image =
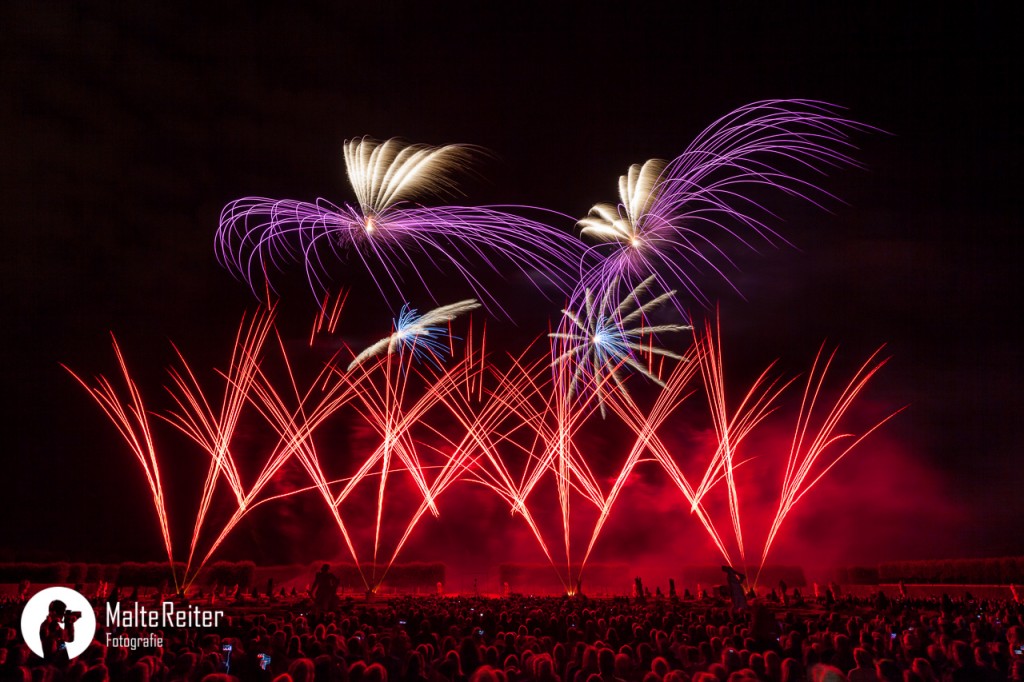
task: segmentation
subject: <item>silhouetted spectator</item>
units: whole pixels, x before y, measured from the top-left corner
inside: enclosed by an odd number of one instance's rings
[[[824,664],[819,664],[810,669],[810,682],[847,682],[847,678],[841,670],[833,666]]]
[[[793,658],[787,658],[782,661],[781,672],[781,682],[804,682],[806,679],[804,667],[800,661]]]
[[[856,647],[853,652],[853,656],[856,666],[849,670],[847,675],[849,682],[878,682],[878,677],[872,657],[869,651],[862,647]]]
[[[747,599],[743,587],[744,575],[739,573],[730,566],[722,566],[722,571],[726,573],[727,586],[732,603],[732,606],[735,611],[742,611],[747,609]]]
[[[316,610],[318,614],[334,609],[339,580],[330,570],[329,564],[323,564],[320,571],[315,575],[311,590]]]
[[[881,659],[876,662],[876,674],[880,682],[902,682],[902,673],[898,665],[892,659]]]

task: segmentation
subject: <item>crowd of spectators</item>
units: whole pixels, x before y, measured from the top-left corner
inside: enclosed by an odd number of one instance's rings
[[[852,682],[944,682],[1024,680],[1024,607],[1013,601],[938,598],[921,601],[879,594],[869,600],[832,596],[800,604],[754,599],[738,610],[726,599],[624,598],[600,600],[512,595],[502,598],[470,597],[411,597],[333,602],[329,611],[304,597],[225,607],[229,615],[216,630],[132,631],[120,633],[140,638],[155,633],[163,645],[132,649],[105,645],[107,631],[102,627],[85,653],[72,660],[44,660],[31,653],[17,630],[18,603],[8,602],[3,609],[5,627],[0,628],[0,681],[37,682],[225,682],[229,680],[272,682],[728,682],[743,680],[786,682],[845,680]]]

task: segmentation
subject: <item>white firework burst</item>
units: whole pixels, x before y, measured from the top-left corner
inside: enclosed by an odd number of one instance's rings
[[[358,354],[347,367],[348,372],[371,357],[383,354],[410,352],[416,360],[433,360],[447,351],[448,328],[444,324],[467,312],[482,307],[476,299],[470,299],[439,307],[421,315],[407,304],[403,307],[399,317],[395,320],[393,333],[368,347]]]
[[[655,279],[653,275],[622,297],[618,280],[614,280],[599,297],[589,288],[583,291],[583,308],[578,310],[564,309],[558,331],[551,334],[553,354],[553,369],[568,381],[567,396],[571,398],[587,390],[592,390],[604,414],[604,399],[611,385],[626,393],[626,372],[635,372],[660,385],[665,385],[642,360],[645,355],[649,360],[656,356],[680,360],[682,356],[670,350],[653,345],[653,336],[660,334],[691,330],[692,326],[680,324],[651,325],[646,321],[649,313],[675,296],[676,291],[668,291],[645,302],[641,300]]]
[[[619,185],[620,204],[616,206],[609,203],[598,203],[592,207],[587,217],[579,221],[582,236],[589,236],[602,241],[617,241],[628,247],[639,248],[642,244],[642,227],[639,221],[648,214],[651,206],[658,194],[660,180],[668,162],[658,159],[650,159],[642,165],[638,164],[631,165],[626,175],[620,176]]]
[[[344,158],[348,177],[361,210],[368,220],[367,229],[372,230],[372,217],[401,202],[423,194],[454,193],[456,186],[450,175],[466,168],[478,149],[469,145],[455,144],[436,146],[421,144],[410,144],[394,138],[382,142],[367,136],[345,141],[344,146]]]

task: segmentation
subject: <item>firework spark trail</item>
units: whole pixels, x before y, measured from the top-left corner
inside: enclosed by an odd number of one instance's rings
[[[375,589],[383,578],[376,575],[380,545],[385,493],[389,475],[396,471],[408,472],[423,496],[425,507],[437,515],[436,498],[449,484],[446,464],[441,467],[441,473],[433,483],[428,483],[425,470],[436,468],[423,464],[418,454],[418,441],[410,432],[415,425],[426,424],[425,415],[439,406],[445,406],[453,395],[463,395],[474,384],[484,346],[477,352],[468,343],[465,358],[446,369],[440,361],[440,353],[453,347],[441,345],[442,328],[434,329],[434,323],[452,319],[458,313],[477,307],[475,302],[463,302],[414,319],[422,322],[417,329],[423,334],[408,334],[395,345],[394,351],[381,355],[371,352],[349,366],[354,371],[342,372],[337,366],[329,369],[343,380],[359,382],[351,392],[353,409],[380,435],[381,443],[336,493],[325,487],[322,493],[334,515],[340,519],[340,506],[359,485],[373,476],[379,476],[374,533],[373,560],[374,575],[367,584],[368,589]],[[422,514],[416,514],[407,528],[385,570],[385,574]],[[309,468],[317,481],[326,482],[326,478],[315,472],[322,471],[315,462],[316,452],[308,450]],[[424,389],[411,403],[407,398],[411,379]],[[349,548],[354,560],[360,562],[350,541]],[[425,359],[430,368],[417,368]],[[286,425],[287,417],[281,416],[280,422]],[[394,460],[401,462],[402,468],[394,466]],[[383,346],[391,346],[387,337]]]
[[[482,391],[486,342],[486,333],[481,334],[480,350],[476,352],[471,320],[465,348],[465,356],[471,362],[470,370],[456,377],[456,382],[461,383],[465,390],[444,391],[437,394],[437,404],[446,407],[450,414],[464,430],[463,438],[457,443],[443,431],[423,422],[433,435],[451,450],[445,454],[445,460],[419,507],[412,517],[394,550],[385,570],[391,566],[422,516],[428,510],[438,514],[434,501],[450,486],[463,478],[468,470],[472,469],[478,458],[473,458],[470,445],[479,447],[492,458],[490,436],[497,423],[493,418],[500,413],[485,406],[476,414],[472,405],[473,387],[478,386],[476,395],[482,400]],[[436,451],[441,452],[440,448],[432,447]]]
[[[464,435],[457,444],[440,430],[431,428],[432,432],[451,448],[451,452],[431,486],[430,497],[423,500],[396,546],[388,565],[390,567],[421,517],[430,509],[430,501],[461,480],[470,480],[484,485],[507,501],[514,513],[519,511],[540,542],[543,551],[550,561],[551,557],[528,508],[518,496],[516,487],[505,463],[497,452],[497,446],[512,439],[512,432],[522,427],[521,423],[512,425],[501,433],[499,429],[507,419],[505,402],[494,399],[495,393],[489,391],[487,401],[483,401],[482,376],[478,375],[475,382],[480,386],[477,403],[473,403],[469,394],[456,391],[445,395],[441,400],[463,429]],[[481,459],[493,467],[495,472],[489,472],[480,465]],[[484,365],[481,351],[478,373],[482,374]],[[472,344],[467,343],[467,353],[472,355]],[[499,386],[505,382],[503,375],[499,380]]]
[[[271,319],[270,313],[253,319],[247,334],[242,320],[226,379],[231,383],[217,419],[183,356],[187,374],[173,373],[182,396],[178,407],[195,415],[180,416],[184,432],[190,423],[195,441],[209,445],[212,471],[223,474],[236,496],[237,510],[190,577],[187,568],[181,584],[186,589],[238,521],[256,505],[309,489],[316,489],[326,501],[356,563],[360,562],[338,507],[359,481],[404,470],[416,479],[425,497],[396,545],[381,581],[425,511],[429,511],[439,495],[461,478],[483,483],[508,502],[513,513],[521,513],[549,560],[553,559],[526,503],[539,480],[548,473],[555,477],[566,551],[566,590],[571,591],[573,562],[569,540],[570,497],[576,493],[596,506],[600,515],[578,570],[582,573],[614,503],[645,449],[663,464],[730,565],[729,554],[700,502],[709,490],[738,466],[732,453],[751,429],[765,417],[776,397],[787,385],[766,381],[763,372],[731,418],[727,419],[719,334],[707,323],[703,337],[698,337],[694,356],[674,368],[649,413],[644,414],[627,393],[615,392],[609,406],[638,436],[609,493],[605,494],[574,443],[574,435],[594,412],[566,400],[569,371],[549,375],[541,359],[529,365],[516,357],[509,372],[491,372],[499,381],[482,407],[469,406],[472,386],[482,396],[483,342],[477,358],[469,341],[465,366],[438,375],[409,370],[417,355],[397,353],[377,358],[354,373],[342,373],[332,360],[303,395],[299,390],[281,336],[277,338],[298,407],[289,408],[263,372],[258,356]],[[765,545],[761,567],[782,522],[794,504],[850,450],[893,415],[868,430],[812,477],[814,464],[825,449],[852,435],[834,433],[856,396],[885,361],[874,362],[877,350],[854,376],[812,439],[810,425],[833,353],[823,364],[820,351],[810,374],[785,475],[780,507]],[[681,394],[699,366],[702,370],[720,444],[700,486],[694,491],[657,435],[658,428],[687,396]],[[349,479],[327,480],[311,437],[315,428],[353,398],[365,419],[378,427],[383,442],[359,472]],[[127,410],[107,380],[100,377],[100,388],[92,389],[76,376],[119,427],[147,472],[171,561],[170,540],[155,454],[141,399],[115,341],[114,346],[133,401]],[[251,489],[245,493],[229,448],[215,449],[228,441],[239,412],[238,395],[252,401],[278,432],[281,442]],[[295,457],[313,481],[313,486],[258,500],[261,490],[291,457]],[[448,456],[440,467],[424,465],[415,453],[418,441],[409,431],[415,423],[423,423],[443,444],[429,447]],[[465,433],[458,443],[423,418],[434,407],[445,407],[461,425]],[[528,456],[518,484],[497,448],[503,443],[510,443]],[[406,388],[413,375],[428,387],[412,407],[406,407]],[[506,422],[536,434],[532,447],[516,443]],[[389,449],[406,465],[402,470],[386,460]],[[387,378],[383,388],[367,378],[381,371]],[[378,525],[375,538],[375,567],[382,499],[378,495]],[[315,386],[326,393],[319,402],[311,399]],[[428,469],[441,471],[429,484],[424,472]],[[341,482],[345,488],[335,496],[331,489]],[[371,470],[383,459],[380,473]]]
[[[568,582],[572,585],[571,566],[571,499],[570,495],[573,473],[579,477],[577,482],[582,486],[581,492],[599,508],[604,500],[593,494],[598,483],[586,479],[586,470],[575,465],[580,456],[573,441],[573,436],[594,408],[584,405],[580,410],[580,403],[569,398],[568,389],[571,379],[566,378],[569,373],[563,366],[562,371],[556,371],[554,383],[550,396],[541,406],[541,419],[534,420],[542,449],[542,454],[523,488],[523,501],[540,481],[543,474],[549,469],[553,471],[561,516]],[[549,417],[553,423],[548,422]]]
[[[579,311],[565,309],[557,332],[549,334],[552,357],[552,398],[546,402],[545,415],[554,416],[554,425],[538,431],[546,455],[539,460],[542,465],[547,460],[554,471],[563,528],[568,576],[571,584],[571,489],[575,487],[588,500],[598,508],[599,517],[580,567],[581,573],[622,486],[639,460],[644,448],[634,449],[626,459],[611,492],[605,495],[584,457],[577,452],[573,440],[574,433],[586,419],[593,407],[588,405],[593,397],[603,419],[606,415],[609,385],[628,398],[628,394],[621,371],[626,368],[642,375],[664,389],[666,383],[652,372],[653,356],[682,360],[679,354],[654,346],[654,334],[687,330],[688,326],[674,324],[651,325],[645,320],[648,313],[675,295],[675,291],[670,291],[645,302],[640,300],[655,279],[650,276],[626,295],[620,294],[618,278],[613,279],[599,298],[588,288],[583,290],[583,305]],[[534,487],[543,468],[537,467],[526,490]],[[637,358],[647,354],[649,367],[642,365]]]
[[[219,262],[256,290],[270,271],[279,271],[292,262],[302,262],[312,291],[322,291],[332,264],[352,253],[364,264],[384,298],[395,292],[405,301],[403,279],[417,280],[429,295],[430,287],[418,262],[423,257],[430,268],[461,277],[490,311],[502,309],[468,263],[476,261],[499,275],[512,266],[542,289],[543,282],[564,293],[572,289],[579,262],[593,262],[583,245],[569,232],[552,227],[542,220],[572,220],[560,213],[529,207],[503,206],[467,207],[456,206],[426,207],[408,203],[413,196],[452,189],[449,174],[463,166],[472,149],[459,144],[436,148],[419,145],[406,146],[393,140],[381,143],[364,138],[345,143],[346,169],[359,205],[337,205],[322,199],[315,202],[249,197],[230,202],[222,212],[214,246]],[[528,211],[545,217],[537,221],[519,214]]]
[[[663,388],[664,382],[652,372],[651,365],[654,356],[681,360],[681,355],[653,345],[653,337],[658,334],[691,330],[689,325],[672,324],[650,325],[645,318],[649,313],[675,296],[675,291],[669,291],[642,303],[641,299],[655,279],[652,275],[626,295],[620,295],[618,279],[613,279],[599,300],[589,287],[583,291],[583,304],[579,310],[563,309],[558,331],[551,333],[554,366],[565,364],[573,367],[567,398],[574,399],[584,377],[599,378],[606,374],[614,387],[626,394],[622,370],[630,368]],[[605,392],[598,392],[596,396],[603,417],[606,413],[604,404],[606,397]],[[588,384],[600,389],[608,382],[592,381]],[[639,358],[646,355],[648,359],[648,368],[639,362]]]
[[[225,376],[225,388],[218,414],[214,413],[193,370],[179,349],[174,347],[185,373],[172,369],[168,370],[177,391],[169,390],[179,408],[179,412],[173,412],[164,418],[191,439],[211,457],[196,516],[184,578],[188,576],[206,517],[219,479],[218,473],[223,475],[240,507],[244,506],[245,493],[238,469],[230,451],[230,445],[254,378],[264,342],[273,322],[273,309],[255,315],[246,331],[244,316],[237,333],[228,370]]]
[[[430,509],[430,503],[435,500],[452,485],[462,479],[466,472],[476,464],[476,459],[464,457],[450,458],[441,467],[440,472],[431,485],[429,498],[425,498],[421,503],[406,525],[404,532],[398,540],[379,580],[378,584],[382,583],[391,567],[424,514]],[[447,445],[454,446],[452,442],[448,440]]]
[[[615,241],[635,249],[643,245],[643,236],[641,232],[641,222],[649,213],[652,205],[662,189],[663,175],[667,162],[659,159],[651,159],[642,165],[636,164],[631,165],[626,175],[620,176],[619,183],[619,194],[621,202],[618,206],[606,203],[600,203],[592,207],[589,215],[578,222],[582,233],[600,240]]]
[[[765,221],[774,215],[749,194],[763,188],[806,201],[817,206],[834,199],[828,192],[786,170],[790,167],[821,175],[829,168],[860,165],[851,157],[850,133],[876,130],[840,116],[838,106],[810,100],[767,100],[744,105],[711,124],[672,162],[653,160],[632,167],[620,180],[620,205],[596,204],[581,222],[582,234],[600,240],[594,248],[606,257],[594,271],[581,270],[584,286],[599,289],[617,277],[631,282],[655,273],[665,290],[680,284],[694,299],[707,303],[694,276],[705,266],[728,282],[719,260],[732,268],[733,262],[715,240],[721,234],[753,250],[748,234],[770,245],[783,240]]]
[[[508,502],[512,514],[521,514],[546,556],[554,566],[554,560],[526,502],[525,483],[531,471],[530,464],[540,460],[534,453],[539,437],[535,432],[533,446],[522,446],[512,438],[519,430],[528,428],[542,417],[541,413],[533,411],[525,412],[522,407],[537,397],[539,385],[528,378],[546,374],[547,363],[543,357],[527,364],[520,356],[512,359],[512,368],[505,372],[493,370],[489,374],[496,379],[497,385],[487,393],[487,399],[476,413],[458,417],[467,428],[465,440],[476,446],[483,455],[483,461],[477,458],[478,465],[467,470],[467,478],[490,489]],[[497,448],[503,444],[513,448],[528,461],[517,479]],[[466,458],[473,450],[460,448],[457,452]],[[496,433],[501,435],[496,441],[492,436]],[[478,399],[482,400],[482,390]]]
[[[710,321],[706,322],[704,334],[695,338],[698,357],[718,444],[715,455],[695,495],[696,500],[701,500],[711,487],[714,476],[720,470],[724,475],[727,487],[730,515],[741,562],[746,562],[740,515],[739,495],[735,484],[734,471],[737,464],[735,456],[738,447],[754,428],[773,411],[773,405],[780,395],[793,381],[783,382],[778,378],[769,380],[768,376],[774,365],[769,365],[756,379],[730,418],[729,414],[721,349],[721,336],[720,325],[717,321],[713,330]]]
[[[428,411],[443,404],[446,397],[460,392],[466,373],[473,371],[473,358],[466,358],[436,377],[430,377],[412,370],[413,354],[403,357],[389,354],[382,359],[385,380],[383,390],[378,389],[376,382],[366,382],[366,388],[357,394],[360,404],[355,407],[366,422],[376,430],[382,441],[376,452],[366,462],[360,472],[335,498],[335,503],[340,504],[378,461],[381,467],[377,501],[373,561],[376,566],[380,541],[386,483],[395,457],[404,465],[422,495],[429,510],[437,516],[435,492],[427,481],[410,429],[421,422]],[[406,398],[409,377],[415,374],[425,379],[423,392],[411,405],[407,405]]]
[[[479,439],[481,452],[472,479],[492,489],[508,502],[513,513],[521,513],[554,568],[567,592],[573,593],[571,528],[572,498],[575,493],[600,510],[607,506],[606,498],[597,479],[574,441],[576,432],[598,409],[596,401],[569,400],[568,393],[573,371],[559,364],[553,373],[543,360],[528,362],[524,360],[529,350],[518,357],[512,358],[511,367],[500,375],[497,389],[490,392],[492,409],[514,421],[532,435],[529,444],[516,444],[525,462],[516,482],[504,460],[494,447],[483,442],[487,436],[481,429],[473,437]],[[559,507],[566,573],[560,572],[544,538],[529,509],[528,499],[548,474],[553,478]],[[597,379],[586,377],[586,381],[611,381],[608,375]]]
[[[614,504],[644,452],[649,450],[657,461],[670,471],[670,475],[691,502],[695,500],[690,484],[671,458],[665,459],[666,449],[655,433],[664,422],[692,393],[683,393],[697,372],[697,364],[692,357],[677,364],[663,386],[650,410],[644,415],[628,393],[616,394],[610,402],[612,411],[635,432],[636,439],[614,484],[604,501],[581,565],[587,562]],[[708,529],[713,539],[718,540],[718,533],[707,525],[703,508],[698,508],[698,516]]]
[[[536,402],[545,402],[544,387],[550,381],[547,361],[542,357],[529,362],[524,359],[528,351],[511,358],[511,367],[503,372],[491,366],[489,373],[496,381],[495,387],[484,393],[482,382],[478,384],[479,403],[472,405],[466,399],[448,406],[465,431],[449,462],[453,474],[461,469],[463,479],[484,486],[507,502],[512,514],[520,514],[554,568],[555,561],[527,503],[527,499],[542,473],[548,470],[555,471],[554,458],[536,454],[538,449],[544,451],[543,439],[551,436],[544,424],[544,408],[538,409]],[[511,470],[507,454],[503,456],[498,447],[503,444],[514,449],[526,462],[517,474]],[[515,433],[521,430],[534,433],[532,446],[516,442]],[[569,589],[563,577],[558,574],[564,588]],[[417,514],[421,515],[426,511],[422,506]]]
[[[266,504],[311,492],[320,492],[320,488],[316,483],[304,486],[296,487],[277,493],[263,497],[252,503],[248,510],[251,512],[256,508]],[[351,480],[351,476],[331,479],[326,481],[328,485],[332,487],[347,483]],[[404,473],[408,470],[400,468],[393,468],[391,472],[398,473]],[[441,469],[442,465],[423,467],[423,469]]]
[[[115,337],[111,334],[112,343],[129,396],[127,400],[121,398],[110,381],[101,375],[95,377],[96,387],[92,386],[65,365],[66,370],[82,385],[115,426],[127,443],[142,467],[150,490],[176,591],[181,587],[175,572],[172,543],[164,494],[157,456],[147,415],[141,393],[131,376]]]
[[[413,362],[416,358],[415,352],[411,352],[407,357],[395,356],[389,353],[383,358],[381,364],[384,368],[384,391],[376,390],[376,382],[367,382],[368,389],[358,394],[362,407],[360,414],[381,436],[380,456],[383,461],[379,499],[380,509],[383,505],[383,491],[389,469],[390,461],[394,453],[412,462],[411,471],[421,493],[428,496],[428,484],[420,473],[421,469],[415,453],[415,445],[408,431],[420,416],[432,408],[437,397],[428,389],[408,412],[403,408]],[[378,536],[380,525],[380,514],[378,513]]]
[[[796,503],[808,492],[843,458],[866,438],[905,408],[893,412],[858,436],[836,432],[851,406],[875,374],[888,362],[888,358],[877,360],[882,348],[878,349],[859,367],[815,430],[812,423],[826,377],[837,350],[833,350],[822,364],[824,344],[816,356],[808,376],[800,406],[781,490],[779,507],[767,536],[758,572],[763,568],[772,545],[782,524]],[[853,439],[844,449],[826,459],[830,460],[812,477],[815,465],[832,446],[849,439]]]
[[[324,482],[316,477],[315,458],[311,438],[316,429],[348,403],[356,392],[363,377],[350,378],[336,373],[333,358],[321,370],[306,392],[298,400],[298,406],[289,411],[284,400],[256,361],[252,361],[259,381],[253,382],[247,397],[279,435],[279,441],[233,513],[209,548],[193,575],[193,580],[230,533],[258,502],[259,496],[285,465],[295,456],[317,484]],[[298,397],[297,386],[285,346],[278,335],[278,345],[293,390]],[[340,517],[334,520],[343,527]]]
[[[329,306],[330,300],[330,293],[326,294],[312,325],[309,345],[312,347],[317,334],[323,333],[326,325],[326,333],[331,334],[335,334],[340,316],[348,297],[349,290],[340,290],[334,300],[333,305]],[[330,306],[330,312],[327,311]]]
[[[324,200],[312,203],[251,197],[229,204],[222,213],[219,252],[220,262],[255,288],[266,270],[281,270],[290,262],[302,262],[310,288],[315,292],[324,289],[334,263],[354,253],[367,270],[381,294],[388,300],[409,298],[400,271],[406,271],[427,295],[433,296],[423,267],[460,277],[491,312],[503,311],[500,305],[476,273],[473,261],[501,275],[511,266],[542,289],[542,282],[564,293],[571,290],[579,261],[597,262],[568,231],[562,231],[512,211],[543,211],[532,207],[501,206],[483,207],[392,207],[374,218],[375,229],[366,231],[362,216],[351,206],[336,206]],[[547,210],[544,214],[560,221],[564,216]],[[226,255],[231,249],[240,253],[233,257]]]
[[[617,415],[638,435],[633,449],[646,447],[683,494],[690,507],[690,512],[695,514],[726,561],[731,565],[730,555],[712,518],[703,505],[702,499],[705,494],[726,477],[716,459],[711,461],[705,474],[704,487],[699,491],[695,490],[663,442],[656,434],[657,427],[689,396],[680,395],[681,390],[685,387],[695,374],[700,349],[696,347],[689,363],[677,365],[669,379],[666,388],[658,397],[653,408],[645,414],[628,396],[617,396],[611,404]],[[626,478],[621,478],[623,486]],[[591,544],[597,541],[595,536]]]
[[[192,581],[227,535],[248,511],[260,492],[292,454],[298,453],[300,462],[316,481],[315,472],[310,469],[308,449],[308,434],[300,434],[296,425],[290,433],[281,424],[284,404],[260,370],[262,348],[273,323],[273,309],[268,309],[265,313],[255,316],[243,337],[244,319],[237,334],[228,371],[225,375],[226,387],[219,418],[213,412],[198,380],[182,353],[176,349],[186,374],[171,369],[170,373],[178,392],[170,391],[181,410],[166,419],[192,439],[211,456],[211,463],[204,486],[184,578],[185,584],[190,584],[189,574],[202,527],[215,490],[218,471],[223,474],[235,496],[236,510],[192,575]],[[243,406],[246,401],[252,401],[285,441],[281,449],[271,456],[264,471],[250,491],[246,492],[229,447]],[[344,391],[338,396],[340,385],[331,389],[325,388],[324,400],[314,410],[318,425],[346,402]],[[281,354],[294,391],[299,398],[297,386],[284,345],[278,337]],[[345,296],[339,296],[332,313],[332,323],[336,323]],[[306,399],[299,399],[300,408],[308,401],[309,392]],[[314,386],[328,375],[323,371]],[[262,383],[256,383],[256,377],[262,377]]]
[[[451,173],[468,168],[473,160],[483,150],[471,146],[454,144],[438,147],[422,144],[409,144],[394,138],[381,142],[367,136],[347,141],[342,148],[349,181],[362,211],[368,216],[378,213],[397,202],[410,199],[417,195],[428,193],[450,194],[455,192],[456,184],[450,177]],[[369,224],[366,229],[373,230]]]
[[[361,569],[357,553],[347,527],[337,508],[333,503],[331,484],[324,473],[312,437],[316,428],[351,400],[356,386],[347,380],[334,382],[336,393],[327,403],[314,403],[311,410],[306,409],[313,387],[324,385],[325,379],[333,373],[333,361],[326,364],[306,392],[300,391],[283,341],[278,335],[278,343],[288,376],[295,407],[289,407],[281,394],[275,390],[269,381],[264,380],[257,385],[254,395],[258,408],[279,435],[279,456],[285,458],[294,456],[306,472],[326,503],[347,547],[352,555],[362,580],[367,584]]]
[[[306,440],[317,424],[339,408],[350,398],[347,394],[333,396],[324,403],[332,403],[330,407],[320,407],[316,412],[321,413],[320,418],[310,419],[307,423],[300,426],[296,435],[279,445],[262,469],[253,485],[246,494],[243,504],[237,508],[207,552],[197,571],[208,561],[230,533],[248,512],[260,503],[256,500],[259,495],[281,469],[296,453],[304,448]],[[305,467],[305,461],[301,462]]]

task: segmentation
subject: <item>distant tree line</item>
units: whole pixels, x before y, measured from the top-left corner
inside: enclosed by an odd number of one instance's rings
[[[962,584],[995,585],[1024,584],[1024,557],[1004,557],[1002,558],[935,560],[887,562],[872,566],[850,566],[839,569],[837,579],[838,583],[869,585],[904,582],[910,584],[944,584],[955,585]]]
[[[174,590],[174,583],[166,562],[126,562],[118,564],[56,562],[37,563],[28,562],[0,562],[0,584],[17,584],[26,580],[34,584],[95,584],[101,582],[124,588],[141,587]],[[303,589],[323,563],[328,563],[343,587],[351,590],[362,589],[363,579],[355,565],[325,561],[303,564],[261,567],[250,561],[233,562],[222,561],[209,564],[201,573],[193,585],[209,589],[216,586],[239,587],[244,590],[265,588],[269,579],[279,586],[284,582],[299,578]],[[368,577],[385,575],[384,586],[405,590],[415,589],[434,590],[438,582],[444,583],[446,572],[444,563],[411,562],[393,565],[385,572],[385,566],[363,566],[363,573]],[[175,564],[175,573],[179,576],[184,575],[184,564]]]
[[[808,584],[802,567],[793,565],[766,565],[758,572],[752,569],[745,573],[747,580],[752,582],[756,578],[758,585],[767,589],[771,589],[778,585],[780,581],[784,581],[788,588],[803,588]],[[704,588],[725,583],[725,575],[721,565],[688,565],[681,568],[682,585],[701,584]],[[743,567],[734,567],[742,573]]]
[[[236,585],[243,589],[263,588],[271,578],[278,585],[297,578],[305,585],[324,563],[328,563],[344,589],[362,590],[364,576],[369,580],[385,575],[383,585],[391,589],[432,591],[438,583],[445,584],[446,566],[441,563],[412,562],[393,565],[385,571],[385,566],[362,566],[362,576],[355,565],[328,561],[274,566],[258,566],[252,561],[233,562],[224,561],[211,564],[203,570],[195,584],[204,587]],[[836,570],[835,579],[839,584],[873,585],[903,582],[910,584],[962,584],[995,585],[1024,584],[1024,557],[905,561],[841,567]],[[166,562],[128,562],[117,564],[69,562],[0,562],[0,584],[17,584],[24,580],[37,584],[93,584],[102,582],[121,587],[174,588]],[[558,577],[549,564],[506,563],[499,565],[499,582],[509,584],[513,591],[558,584]],[[584,571],[583,588],[628,585],[634,576],[626,564],[593,564]],[[784,581],[789,588],[807,586],[804,570],[798,566],[768,565],[761,571],[757,584],[767,588]],[[709,587],[723,582],[723,573],[719,565],[680,566],[677,580],[680,589],[700,583]],[[184,571],[184,566],[178,563],[174,568],[179,577]]]

